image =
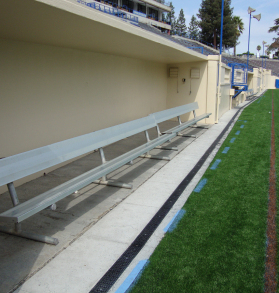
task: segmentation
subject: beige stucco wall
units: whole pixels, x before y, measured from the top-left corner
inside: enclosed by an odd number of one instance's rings
[[[216,102],[215,101],[208,103],[209,99],[208,94],[208,78],[214,78],[215,74],[215,69],[216,63],[211,70],[214,70],[213,74],[208,75],[209,66],[208,68],[208,62],[194,62],[190,63],[170,64],[168,66],[168,72],[170,68],[178,68],[178,78],[168,77],[167,82],[168,86],[167,95],[167,108],[170,108],[182,105],[187,103],[198,102],[199,108],[196,112],[197,116],[208,112],[213,113],[207,120],[206,118],[206,123],[215,123],[215,111],[214,104],[212,108],[212,104]],[[190,78],[191,69],[200,69],[200,78]],[[193,118],[193,113],[188,113],[190,114],[183,115],[182,120],[186,121],[189,119]],[[186,79],[185,83],[181,80],[185,78]],[[215,83],[215,94],[216,92],[216,78]],[[216,94],[214,98],[216,100]]]
[[[135,119],[166,108],[167,84],[166,65],[162,64],[115,56],[76,50],[19,42],[0,40],[0,51],[1,69],[0,86],[1,90],[0,157],[4,157],[59,141],[110,126]]]
[[[261,73],[259,68],[253,68],[253,74],[254,72],[253,79],[253,87],[254,93],[256,93],[260,91],[261,91]]]
[[[248,81],[247,82],[249,91],[251,88],[253,91],[253,82],[254,72],[248,72]]]
[[[224,64],[222,64],[221,67],[220,87],[219,104],[218,118],[219,120],[221,116],[230,109],[231,105],[231,98],[230,94],[231,82],[231,68],[227,66]]]
[[[275,84],[276,76],[271,75],[271,70],[266,70],[265,73],[266,89],[275,89]]]
[[[85,51],[0,39],[0,62],[1,66],[0,81],[1,94],[0,137],[1,144],[0,157],[5,157],[107,127],[142,117],[156,111],[164,110],[166,106],[167,94],[167,66],[161,63],[152,62]],[[16,185],[36,177],[43,174],[37,174],[20,181]],[[6,190],[0,187],[0,193]]]

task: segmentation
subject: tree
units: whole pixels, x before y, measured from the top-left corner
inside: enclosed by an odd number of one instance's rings
[[[278,51],[274,54],[278,56],[279,54],[279,37],[276,38],[273,38],[274,41],[268,48],[269,51],[276,51],[276,50]],[[278,37],[279,35],[279,18],[278,18],[274,20],[274,24],[275,24],[272,28],[271,26],[268,32],[270,33],[274,32],[277,32]]]
[[[176,23],[176,30],[181,34],[185,34],[187,28],[185,23],[186,19],[185,18],[183,9],[181,9],[178,17]]]
[[[277,32],[278,37],[279,35],[279,18],[278,18],[274,20],[275,25],[272,27],[271,26],[268,32],[270,33],[273,32]]]
[[[244,29],[244,24],[242,20],[239,16],[234,16],[233,19],[233,21],[235,25],[235,33],[236,39],[234,47],[234,56],[236,56],[236,45],[240,44],[237,42],[241,34],[243,33]]]
[[[258,53],[261,49],[261,46],[259,44],[257,47],[257,48]]]
[[[190,21],[188,29],[189,36],[190,38],[198,40],[199,38],[199,24],[196,17],[193,14],[191,20],[192,21]]]
[[[212,44],[217,50],[217,45],[220,44],[221,17],[222,0],[202,0],[201,6],[197,15],[200,19],[199,25],[201,29],[201,33],[200,36],[202,41]],[[235,25],[233,21],[233,8],[231,8],[231,0],[225,0],[224,3],[223,33],[223,44],[225,48],[233,48],[236,42]]]
[[[170,20],[171,24],[171,33],[172,35],[174,31],[176,26],[176,20],[175,13],[174,9],[175,9],[171,1],[170,4],[171,12],[168,13],[168,19]]]

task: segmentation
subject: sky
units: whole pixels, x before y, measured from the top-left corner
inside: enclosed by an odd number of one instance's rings
[[[231,7],[234,7],[233,14],[235,16],[240,16],[244,24],[245,29],[243,33],[239,39],[240,44],[236,48],[236,54],[242,53],[248,51],[249,18],[248,9],[249,6],[257,10],[251,15],[261,14],[261,19],[259,22],[256,18],[251,18],[250,44],[249,52],[256,54],[257,52],[256,48],[259,44],[262,48],[260,52],[262,54],[263,47],[262,42],[265,41],[269,44],[273,42],[272,38],[277,37],[277,33],[268,33],[269,28],[274,25],[274,20],[279,17],[279,0],[231,0]],[[202,0],[171,0],[175,9],[175,14],[177,18],[180,10],[183,9],[186,20],[186,24],[188,28],[190,20],[192,16],[197,14],[201,4]],[[233,55],[233,47],[228,51]]]

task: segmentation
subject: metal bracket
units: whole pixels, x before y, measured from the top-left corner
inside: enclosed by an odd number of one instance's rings
[[[16,192],[15,187],[13,183],[13,182],[9,183],[7,185],[10,195],[13,205],[13,206],[17,206],[20,203]]]

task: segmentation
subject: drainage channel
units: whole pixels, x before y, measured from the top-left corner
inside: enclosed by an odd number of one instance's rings
[[[187,176],[183,180],[178,186],[159,210],[145,227],[142,231],[132,243],[126,250],[111,267],[99,281],[91,290],[89,293],[104,293],[108,292],[122,274],[141,250],[152,235],[178,199],[200,169],[203,165],[206,160],[222,138],[225,134],[239,113],[241,111],[246,107],[256,100],[257,98],[252,99],[245,105],[238,110],[220,134],[207,150],[201,158]]]

